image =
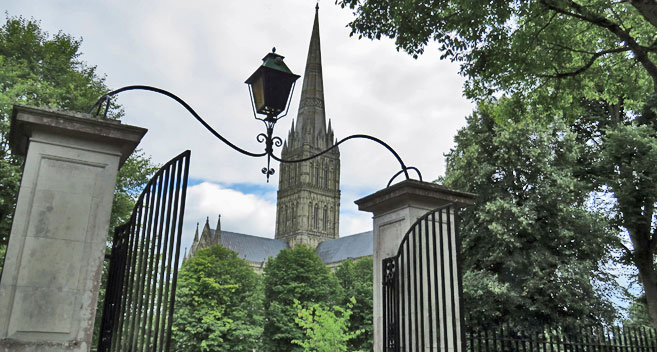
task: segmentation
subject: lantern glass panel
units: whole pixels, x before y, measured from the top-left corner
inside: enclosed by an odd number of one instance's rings
[[[286,107],[291,87],[291,83],[287,75],[282,72],[274,70],[267,70],[265,74],[265,108],[268,112],[276,114],[284,110]]]
[[[253,96],[255,108],[258,113],[262,113],[261,109],[262,110],[265,104],[265,94],[264,81],[262,76],[260,76],[250,84]]]

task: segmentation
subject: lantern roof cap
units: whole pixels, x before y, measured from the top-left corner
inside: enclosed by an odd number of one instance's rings
[[[283,61],[284,58],[285,57],[275,53],[276,49],[274,47],[271,53],[269,53],[262,59],[263,63],[244,83],[252,83],[257,75],[264,67],[275,70],[279,71],[299,77],[301,77],[293,73]]]

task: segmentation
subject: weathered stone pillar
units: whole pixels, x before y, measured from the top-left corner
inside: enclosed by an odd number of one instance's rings
[[[145,129],[94,117],[86,114],[65,112],[15,105],[11,123],[10,142],[14,152],[26,156],[21,183],[0,285],[0,351],[90,351],[94,321],[117,171],[146,133]]]
[[[384,352],[383,335],[382,286],[383,288],[382,260],[396,255],[403,237],[416,220],[429,211],[450,203],[461,204],[471,204],[474,196],[471,194],[452,190],[440,185],[412,180],[406,180],[358,200],[355,202],[361,211],[373,212],[373,260],[374,264],[373,273],[374,281],[373,285],[374,291],[373,299],[374,311],[373,317],[374,345],[374,352]]]

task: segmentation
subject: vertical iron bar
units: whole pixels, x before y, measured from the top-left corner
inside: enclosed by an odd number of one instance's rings
[[[135,230],[135,224],[140,214],[140,208],[135,208],[127,226],[125,235],[128,239],[126,264],[124,270],[124,274],[127,280],[123,285],[122,299],[119,317],[119,321],[116,327],[110,351],[121,351],[123,336],[125,333],[126,320],[129,320],[129,311],[128,309],[131,305],[131,289],[133,282],[132,272],[135,259],[134,256],[134,247],[136,246],[137,238],[133,234]],[[138,200],[137,205],[141,208],[141,200]]]
[[[406,278],[408,275],[408,267],[404,264],[403,247],[402,247],[398,255],[400,267],[399,279],[400,283],[400,288],[399,292],[401,299],[400,305],[401,311],[400,319],[401,327],[401,336],[400,338],[401,342],[400,346],[402,351],[406,351],[407,346],[406,341],[406,322],[405,324],[406,317],[405,306],[406,304],[405,287],[407,281]],[[406,246],[406,248],[408,243],[402,242],[402,246]],[[400,270],[403,265],[403,271]]]
[[[172,168],[176,170],[175,183],[175,190],[173,206],[173,217],[170,219],[172,232],[167,234],[167,241],[169,246],[167,252],[167,256],[162,260],[166,263],[164,269],[166,272],[164,278],[164,289],[162,310],[163,314],[160,327],[160,339],[162,351],[168,351],[167,341],[168,337],[166,331],[166,327],[168,324],[169,291],[171,283],[171,272],[173,263],[173,259],[172,255],[174,246],[174,241],[177,218],[180,188],[181,187],[182,169],[179,159]]]
[[[417,244],[417,252],[419,264],[419,304],[420,310],[418,316],[419,316],[420,324],[421,352],[426,350],[425,344],[424,315],[424,287],[423,283],[424,279],[423,272],[423,256],[422,249],[423,251],[422,240],[422,221],[417,224],[417,232],[418,233],[414,232],[414,236],[416,236]]]
[[[126,339],[125,345],[120,347],[117,351],[126,350],[131,350],[132,348],[133,335],[135,330],[135,322],[137,318],[136,313],[138,309],[139,273],[140,267],[139,263],[141,258],[140,254],[144,244],[140,245],[143,241],[145,234],[142,230],[142,221],[144,224],[147,220],[147,213],[149,190],[148,188],[144,190],[142,202],[139,208],[139,217],[138,222],[134,229],[138,240],[135,244],[133,255],[134,255],[134,261],[131,269],[132,285],[130,288],[131,304],[128,311],[129,325],[125,326],[126,332]],[[143,203],[144,199],[146,200],[146,204]]]
[[[437,350],[440,350],[441,341],[440,338],[440,332],[441,328],[440,319],[440,315],[441,311],[440,306],[440,300],[438,280],[438,267],[437,267],[439,258],[437,254],[438,241],[440,237],[436,231],[436,219],[435,212],[431,213],[432,223],[432,231],[433,243],[432,247],[433,263],[433,279],[434,289],[433,296],[435,304],[434,312],[435,322],[436,338],[436,342]],[[439,220],[440,222],[441,216],[439,211]]]
[[[148,329],[147,340],[149,341],[148,350],[155,350],[157,343],[157,332],[152,337],[153,329],[153,319],[159,319],[159,306],[160,300],[159,296],[162,283],[158,278],[160,267],[159,262],[159,258],[161,254],[163,236],[166,235],[163,233],[165,218],[165,212],[168,211],[167,200],[170,199],[167,189],[169,182],[170,167],[167,167],[162,174],[159,197],[162,204],[157,206],[160,210],[159,223],[156,229],[157,236],[156,251],[155,255],[150,259],[154,261],[153,272],[153,292],[150,304],[151,308],[150,318],[148,324]],[[156,300],[158,303],[156,306]]]
[[[394,293],[395,329],[396,336],[395,337],[395,352],[400,352],[400,326],[399,322],[400,318],[400,291],[399,268],[400,270],[399,261],[399,256],[397,255],[394,260],[395,264],[394,281]]]
[[[149,202],[146,226],[144,229],[144,238],[143,245],[140,251],[140,258],[139,281],[140,285],[138,291],[138,314],[136,320],[136,326],[135,330],[134,341],[131,348],[136,351],[139,351],[139,348],[143,335],[144,314],[146,310],[144,303],[144,297],[146,286],[148,252],[150,247],[152,232],[152,227],[156,191],[154,184],[152,182],[149,186]]]
[[[417,270],[417,246],[416,227],[414,226],[412,230],[412,235],[411,239],[413,240],[412,252],[413,262],[413,298],[414,304],[413,319],[415,330],[415,339],[416,351],[420,351],[419,331],[418,312],[418,293]]]
[[[154,287],[153,274],[153,266],[155,254],[155,246],[158,235],[158,223],[161,206],[162,188],[162,174],[156,175],[156,181],[153,185],[155,197],[155,206],[153,210],[154,215],[153,217],[150,231],[151,233],[149,244],[150,253],[147,258],[148,263],[146,283],[144,297],[144,320],[141,331],[141,341],[138,347],[138,351],[143,351],[144,347],[148,348],[150,340],[150,322],[148,321],[152,319],[152,312],[153,304],[148,304],[155,297],[151,298],[151,293]]]
[[[179,167],[179,161],[170,166],[170,172],[169,191],[170,195],[168,199],[166,225],[166,229],[163,235],[164,242],[163,245],[164,252],[160,259],[161,263],[162,271],[160,275],[160,280],[161,284],[159,289],[158,308],[158,316],[156,320],[156,345],[153,351],[164,351],[165,346],[164,337],[164,329],[166,318],[166,303],[168,299],[168,262],[167,262],[170,244],[171,232],[174,231],[172,223],[173,219],[176,215],[172,208],[175,207],[174,198],[178,191],[178,182],[177,171]]]
[[[383,351],[388,352],[388,328],[389,321],[388,312],[387,289],[388,291],[387,280],[387,262],[389,258],[382,260],[381,276],[382,274],[382,285],[381,289],[383,306],[382,305],[383,323]]]
[[[451,205],[448,207],[447,214],[454,213],[454,222],[453,227],[455,242],[455,255],[457,279],[456,282],[457,286],[456,291],[458,295],[458,319],[461,330],[461,337],[464,338],[464,332],[463,328],[465,325],[464,318],[465,320],[465,314],[462,310],[465,306],[463,300],[463,280],[462,282],[463,275],[461,259],[461,255],[462,251],[461,246],[461,238],[459,234],[460,220],[459,210],[455,205]],[[462,352],[466,352],[462,343],[461,345]],[[449,210],[453,208],[453,212]],[[454,347],[458,349],[458,346]]]
[[[449,272],[450,292],[452,320],[452,339],[455,349],[459,349],[456,345],[458,340],[456,327],[458,327],[456,317],[457,312],[456,309],[456,303],[455,290],[457,289],[454,284],[455,280],[454,279],[454,261],[457,259],[453,257],[453,245],[452,241],[451,214],[449,206],[446,210],[447,231],[449,267],[448,266]]]
[[[448,340],[449,333],[447,327],[447,299],[445,271],[445,260],[444,243],[443,218],[443,213],[441,210],[439,213],[439,228],[440,250],[439,249],[440,257],[440,264],[441,280],[442,306],[441,306],[443,313],[442,319],[442,323],[444,335],[443,334],[444,340],[442,343],[444,347],[444,351],[448,351]],[[488,340],[485,346],[488,352]],[[450,213],[447,213],[448,218]],[[487,340],[489,338],[486,336]]]
[[[177,235],[176,242],[176,251],[175,255],[176,261],[179,258],[183,223],[183,219],[185,207],[186,191],[186,186],[188,181],[189,169],[189,158],[191,153],[189,150],[185,152],[188,155],[184,159],[184,175],[182,187],[182,193],[181,197],[182,201],[180,207]],[[170,350],[170,339],[173,316],[173,311],[175,300],[175,292],[177,281],[178,263],[174,263],[174,270],[172,282],[171,303],[169,314],[169,321],[167,329],[167,335],[166,350]]]
[[[413,338],[412,337],[412,321],[411,317],[412,315],[411,311],[412,306],[411,299],[412,301],[411,291],[411,287],[412,279],[411,281],[410,250],[410,239],[407,239],[406,246],[406,266],[408,269],[408,281],[407,285],[408,303],[408,316],[403,318],[408,321],[408,344],[409,348],[408,351],[411,352],[413,344],[412,343]]]
[[[157,351],[159,333],[158,328],[160,325],[161,314],[162,294],[165,266],[162,260],[165,256],[167,244],[169,228],[169,223],[171,212],[172,193],[174,190],[174,176],[173,178],[171,169],[175,167],[175,163],[166,169],[165,174],[165,180],[164,184],[166,196],[166,204],[162,209],[162,214],[160,228],[162,231],[159,236],[158,243],[158,248],[156,258],[157,267],[156,276],[159,272],[159,277],[157,280],[157,292],[155,295],[157,298],[157,303],[153,302],[156,309],[154,324],[154,329],[152,347],[152,351]],[[166,216],[163,214],[166,208]],[[153,327],[152,325],[149,327],[149,331]]]
[[[498,332],[494,329],[490,331],[492,332],[492,334],[493,342],[492,340],[493,347],[493,351],[498,351],[497,346],[497,336]]]
[[[433,326],[432,317],[433,313],[431,289],[431,266],[430,247],[429,224],[429,219],[428,215],[425,221],[425,237],[426,259],[427,294],[427,298],[428,312],[427,316],[428,318],[428,322],[429,348],[431,350],[433,350]]]
[[[640,346],[640,350],[645,352],[646,350],[647,342],[645,338],[644,332],[644,328],[642,327],[638,327],[637,329],[637,333],[639,340]]]

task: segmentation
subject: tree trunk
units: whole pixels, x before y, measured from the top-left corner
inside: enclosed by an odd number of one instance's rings
[[[643,287],[646,299],[648,312],[652,322],[653,327],[657,328],[657,275],[655,271],[654,258],[654,252],[651,239],[650,226],[638,226],[628,231],[634,248],[633,259],[635,265],[638,269],[639,273],[639,280]]]

